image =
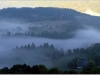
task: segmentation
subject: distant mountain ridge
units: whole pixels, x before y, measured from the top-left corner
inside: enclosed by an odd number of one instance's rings
[[[5,1],[2,3],[1,1],[1,5],[0,8],[15,7],[19,7],[17,8],[22,7],[26,7],[26,6],[34,8],[35,7],[53,7],[66,8],[70,8],[81,12],[85,12],[88,8],[92,9],[93,11],[100,14],[100,7],[99,9],[100,5],[100,0],[38,0],[40,1],[32,0],[28,0],[30,1],[24,0],[23,2],[20,0],[14,1],[16,0],[12,1]]]
[[[85,17],[85,15],[72,9],[59,8],[55,8],[47,7],[46,8],[42,7],[37,7],[39,8],[8,8],[0,10],[0,17],[3,18],[13,18],[11,19],[15,18],[13,19],[19,19],[27,21],[34,21],[49,20],[70,20],[74,19],[75,15],[76,16],[84,15]]]
[[[28,22],[43,21],[47,20],[54,21],[58,21],[65,20],[72,21],[73,23],[74,25],[74,21],[75,22],[80,23],[79,25],[86,25],[95,27],[100,29],[100,17],[88,15],[89,14],[85,14],[72,9],[60,8],[47,7],[43,7],[31,8],[26,7],[22,8],[7,8],[0,10],[0,18],[3,19],[16,19],[22,21]]]

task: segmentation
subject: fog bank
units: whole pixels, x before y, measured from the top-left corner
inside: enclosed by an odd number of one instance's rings
[[[65,52],[69,49],[79,48],[83,47],[84,48],[88,47],[93,44],[96,43],[100,43],[100,31],[97,30],[91,27],[87,27],[89,28],[82,30],[80,29],[76,31],[74,37],[69,39],[64,40],[48,39],[50,38],[30,37],[29,36],[23,37],[6,37],[4,38],[0,37],[0,61],[1,59],[0,64],[0,68],[5,67],[10,67],[15,64],[21,64],[25,63],[31,65],[39,64],[43,64],[47,66],[48,67],[52,67],[53,65],[52,60],[51,62],[51,58],[47,57],[45,57],[45,55],[41,52],[43,51],[35,51],[37,52],[29,51],[15,51],[11,49],[14,48],[17,46],[22,46],[33,43],[37,46],[42,45],[45,43],[48,43],[49,45],[53,44],[56,48],[63,48]],[[11,30],[13,27],[22,26],[23,32],[28,30],[27,29],[28,26],[30,26],[26,24],[26,25],[19,23],[3,22],[4,21],[0,22],[1,26],[0,27],[2,29],[7,29]],[[2,32],[0,32],[0,33],[4,33]],[[18,31],[17,29],[16,31]]]

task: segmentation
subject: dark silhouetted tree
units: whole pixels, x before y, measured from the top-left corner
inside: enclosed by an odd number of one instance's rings
[[[56,68],[52,68],[49,70],[49,74],[60,74],[61,72]]]

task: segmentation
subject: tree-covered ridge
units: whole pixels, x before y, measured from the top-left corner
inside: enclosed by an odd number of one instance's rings
[[[75,15],[76,16],[85,15],[72,9],[59,8],[45,7],[44,9],[44,7],[30,8],[25,7],[27,8],[22,7],[24,8],[7,8],[0,10],[0,17],[3,18],[17,19],[31,22],[34,21],[50,20],[74,20],[75,19]]]
[[[74,36],[74,32],[78,30],[79,29],[86,29],[81,25],[79,25],[80,23],[73,21],[75,22],[72,22],[68,24],[59,25],[55,25],[51,26],[53,25],[50,26],[46,25],[48,26],[42,25],[41,27],[29,26],[27,31],[23,32],[22,31],[21,33],[22,29],[21,27],[17,27],[17,30],[19,31],[15,32],[15,28],[11,29],[14,31],[8,31],[10,30],[6,31],[8,33],[0,35],[3,37],[3,36],[16,37],[28,36],[35,37],[42,37],[54,39],[66,39],[70,38]],[[41,31],[39,33],[35,33],[38,31]],[[2,30],[0,31],[5,31],[3,30]],[[14,32],[16,33],[13,33]]]
[[[74,27],[76,26],[76,21],[79,27],[79,25],[81,25],[85,26],[83,25],[92,26],[100,29],[99,24],[100,26],[100,21],[99,23],[100,17],[95,16],[91,16],[77,11],[72,9],[61,8],[47,7],[40,7],[32,8],[24,7],[22,8],[5,8],[0,10],[0,19],[5,20],[5,19],[8,20],[12,20],[14,19],[18,21],[18,20],[22,22],[27,22],[35,24],[34,23],[34,22],[45,21],[62,21],[67,20],[65,21],[70,21],[75,24],[73,27]]]
[[[18,47],[17,45],[15,49],[14,47],[13,50],[19,51],[23,50],[24,51],[28,50],[26,51],[30,51],[37,52],[35,51],[40,52],[41,52],[42,55],[42,52],[45,56],[50,57],[53,59],[54,59],[64,56],[64,54],[63,49],[59,49],[55,48],[53,44],[49,45],[48,43],[44,43],[43,45],[37,46],[33,43],[31,44],[30,44]]]
[[[67,39],[72,37],[73,35],[66,32],[60,32],[60,33],[56,31],[53,32],[43,31],[40,33],[36,34],[33,32],[28,32],[30,31],[23,33],[17,32],[13,34],[14,33],[8,32],[6,33],[8,34],[2,34],[2,38],[3,36],[6,37],[4,36],[15,37],[20,37],[27,36],[38,37],[42,37],[56,39]],[[65,34],[66,34],[66,35],[65,36]]]
[[[30,66],[25,64],[21,65],[22,64],[12,65],[14,66],[10,68],[6,67],[5,67],[1,69],[0,68],[0,73],[3,74],[39,74],[37,73],[42,74],[55,74],[53,73],[58,74],[77,74],[75,73],[82,74],[87,74],[87,73],[91,74],[100,73],[99,71],[100,67],[99,68],[100,64],[100,43],[93,44],[91,47],[85,48],[79,48],[71,50],[69,48],[68,50],[60,49],[55,48],[53,44],[49,45],[48,43],[44,43],[43,45],[38,46],[37,47],[34,43],[30,44],[18,47],[19,46],[15,46],[17,47],[12,50],[20,52],[21,50],[26,51],[26,50],[29,51],[33,52],[37,51],[42,53],[45,52],[44,54],[48,57],[50,57],[53,59],[51,60],[56,60],[57,58],[57,60],[61,58],[61,59],[65,58],[68,59],[72,59],[70,60],[72,61],[66,60],[70,62],[66,65],[64,64],[60,64],[69,68],[69,71],[68,69],[64,71],[65,70],[60,70],[56,68],[47,69],[49,68],[47,68],[43,65],[35,65],[31,67]],[[87,66],[86,66],[79,71],[76,70],[78,70],[77,67],[77,61],[78,59],[82,59],[83,58],[87,60],[88,60],[88,62]],[[69,56],[73,56],[73,59],[69,58]],[[77,57],[75,56],[76,54],[77,56]],[[65,60],[64,62],[66,62]]]
[[[83,67],[85,68],[89,68],[93,67],[91,68],[100,66],[100,43],[96,43],[94,44],[93,45],[89,47],[84,49],[85,48],[81,48],[77,50],[74,49],[73,52],[76,53],[84,54],[86,57],[82,58],[88,60],[88,62],[87,66]],[[81,58],[80,57],[76,57],[78,58],[74,58],[69,64],[68,67],[71,68],[77,68],[76,64],[77,66],[77,60]]]
[[[43,51],[40,53],[44,53],[45,55],[46,56],[52,58],[52,60],[61,58],[65,58],[65,56],[67,60],[68,56],[70,56],[77,55],[77,59],[76,59],[77,61],[80,57],[80,59],[83,58],[88,60],[92,60],[95,61],[95,66],[99,66],[100,64],[100,54],[99,56],[100,52],[100,43],[97,43],[91,46],[92,47],[84,48],[79,48],[71,50],[70,49],[66,50],[62,49],[64,48],[59,49],[55,48],[53,44],[49,45],[48,43],[44,43],[43,45],[37,46],[33,43],[31,44],[30,44],[23,46],[19,46],[21,47],[15,46],[17,47],[13,49],[18,51],[23,50],[29,50],[30,52],[30,50],[34,52],[37,51]],[[69,64],[68,67],[70,68],[74,68],[74,69],[78,67],[71,67],[73,66]],[[72,65],[74,65],[77,63],[71,62],[75,64]],[[73,58],[75,58],[74,56]]]

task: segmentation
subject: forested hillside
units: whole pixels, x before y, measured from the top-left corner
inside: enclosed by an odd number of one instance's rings
[[[59,20],[74,20],[75,16],[81,15],[85,15],[81,13],[71,9],[57,8],[46,7],[48,8],[41,7],[38,7],[36,8],[7,8],[0,10],[0,17],[3,18],[18,19],[26,21],[30,21],[31,22],[36,21],[51,20],[56,20],[54,21]]]
[[[77,11],[72,9],[60,8],[46,7],[29,8],[25,7],[27,8],[24,7],[22,8],[9,8],[1,9],[0,12],[0,18],[3,19],[9,20],[12,19],[18,20],[26,22],[34,22],[39,21],[37,22],[42,21],[48,21],[46,20],[53,21],[61,21],[65,20],[68,21],[75,22],[79,23],[83,25],[86,24],[84,25],[94,26],[94,23],[97,27],[100,23],[99,22],[100,18],[95,16],[91,16]]]
[[[42,7],[38,7],[36,8],[7,8],[0,10],[0,16],[1,20],[13,20],[25,22],[35,24],[37,25],[37,27],[31,26],[33,27],[29,27],[29,31],[24,33],[18,33],[23,35],[23,34],[31,36],[42,37],[57,39],[65,39],[73,37],[74,33],[72,33],[79,29],[85,29],[89,26],[100,30],[100,26],[99,26],[100,24],[99,19],[100,21],[100,17],[91,16],[86,14],[80,13],[82,12],[77,12],[77,11],[72,9],[58,8],[44,7],[46,8]],[[37,22],[38,24],[35,23]],[[12,35],[14,35],[13,33]],[[56,33],[56,37],[55,35]],[[37,33],[38,32],[40,33]]]

